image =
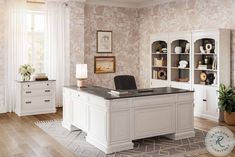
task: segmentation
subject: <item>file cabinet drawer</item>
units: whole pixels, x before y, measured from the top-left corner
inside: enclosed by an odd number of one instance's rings
[[[23,91],[22,94],[23,92],[23,97],[39,96],[49,96],[54,94],[54,89],[48,88],[44,89],[31,89],[23,90]]]
[[[27,83],[23,83],[23,88],[24,90],[33,89],[40,89],[49,88],[53,88],[55,85],[55,83],[51,81],[43,81],[41,82],[32,82],[34,83],[31,82]]]

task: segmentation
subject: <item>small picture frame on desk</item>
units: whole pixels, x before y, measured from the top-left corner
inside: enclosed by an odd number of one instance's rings
[[[98,30],[97,33],[97,38],[96,36],[97,40],[96,38],[97,42],[97,53],[112,53],[112,31],[108,31]]]
[[[115,56],[95,56],[94,59],[94,73],[97,74],[113,73],[115,73],[116,69],[116,61]]]

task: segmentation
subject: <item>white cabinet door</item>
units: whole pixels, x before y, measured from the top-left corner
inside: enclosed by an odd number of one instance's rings
[[[218,99],[217,88],[215,87],[208,87],[200,85],[195,85],[194,88],[195,91],[194,96],[195,101],[193,102],[195,103],[194,112],[195,115],[201,117],[216,121],[217,121],[219,116],[218,109]]]
[[[207,87],[206,90],[206,103],[207,101],[206,110],[206,114],[212,117],[210,118],[216,120],[217,120],[219,115],[218,110],[218,97],[217,88],[215,87]]]
[[[86,132],[87,128],[86,125],[87,117],[86,112],[87,114],[87,107],[86,102],[82,101],[77,95],[77,99],[76,97],[73,97],[73,124],[80,129]]]
[[[205,89],[206,91],[205,87],[204,87],[200,85],[195,85],[194,88],[194,113],[196,116],[200,116],[205,113],[206,99],[206,93]]]

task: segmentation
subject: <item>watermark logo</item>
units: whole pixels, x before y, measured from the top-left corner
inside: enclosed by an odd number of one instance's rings
[[[235,141],[233,133],[227,128],[223,126],[219,126],[213,128],[207,133],[205,141],[206,149],[207,147],[208,152],[215,156],[225,156],[232,152],[234,148],[235,144]]]

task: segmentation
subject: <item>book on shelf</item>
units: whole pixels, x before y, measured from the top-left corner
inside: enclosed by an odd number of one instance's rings
[[[112,90],[108,93],[114,95],[124,95],[129,94],[129,92],[125,90]]]
[[[157,79],[158,71],[154,70],[153,71],[153,79]]]

